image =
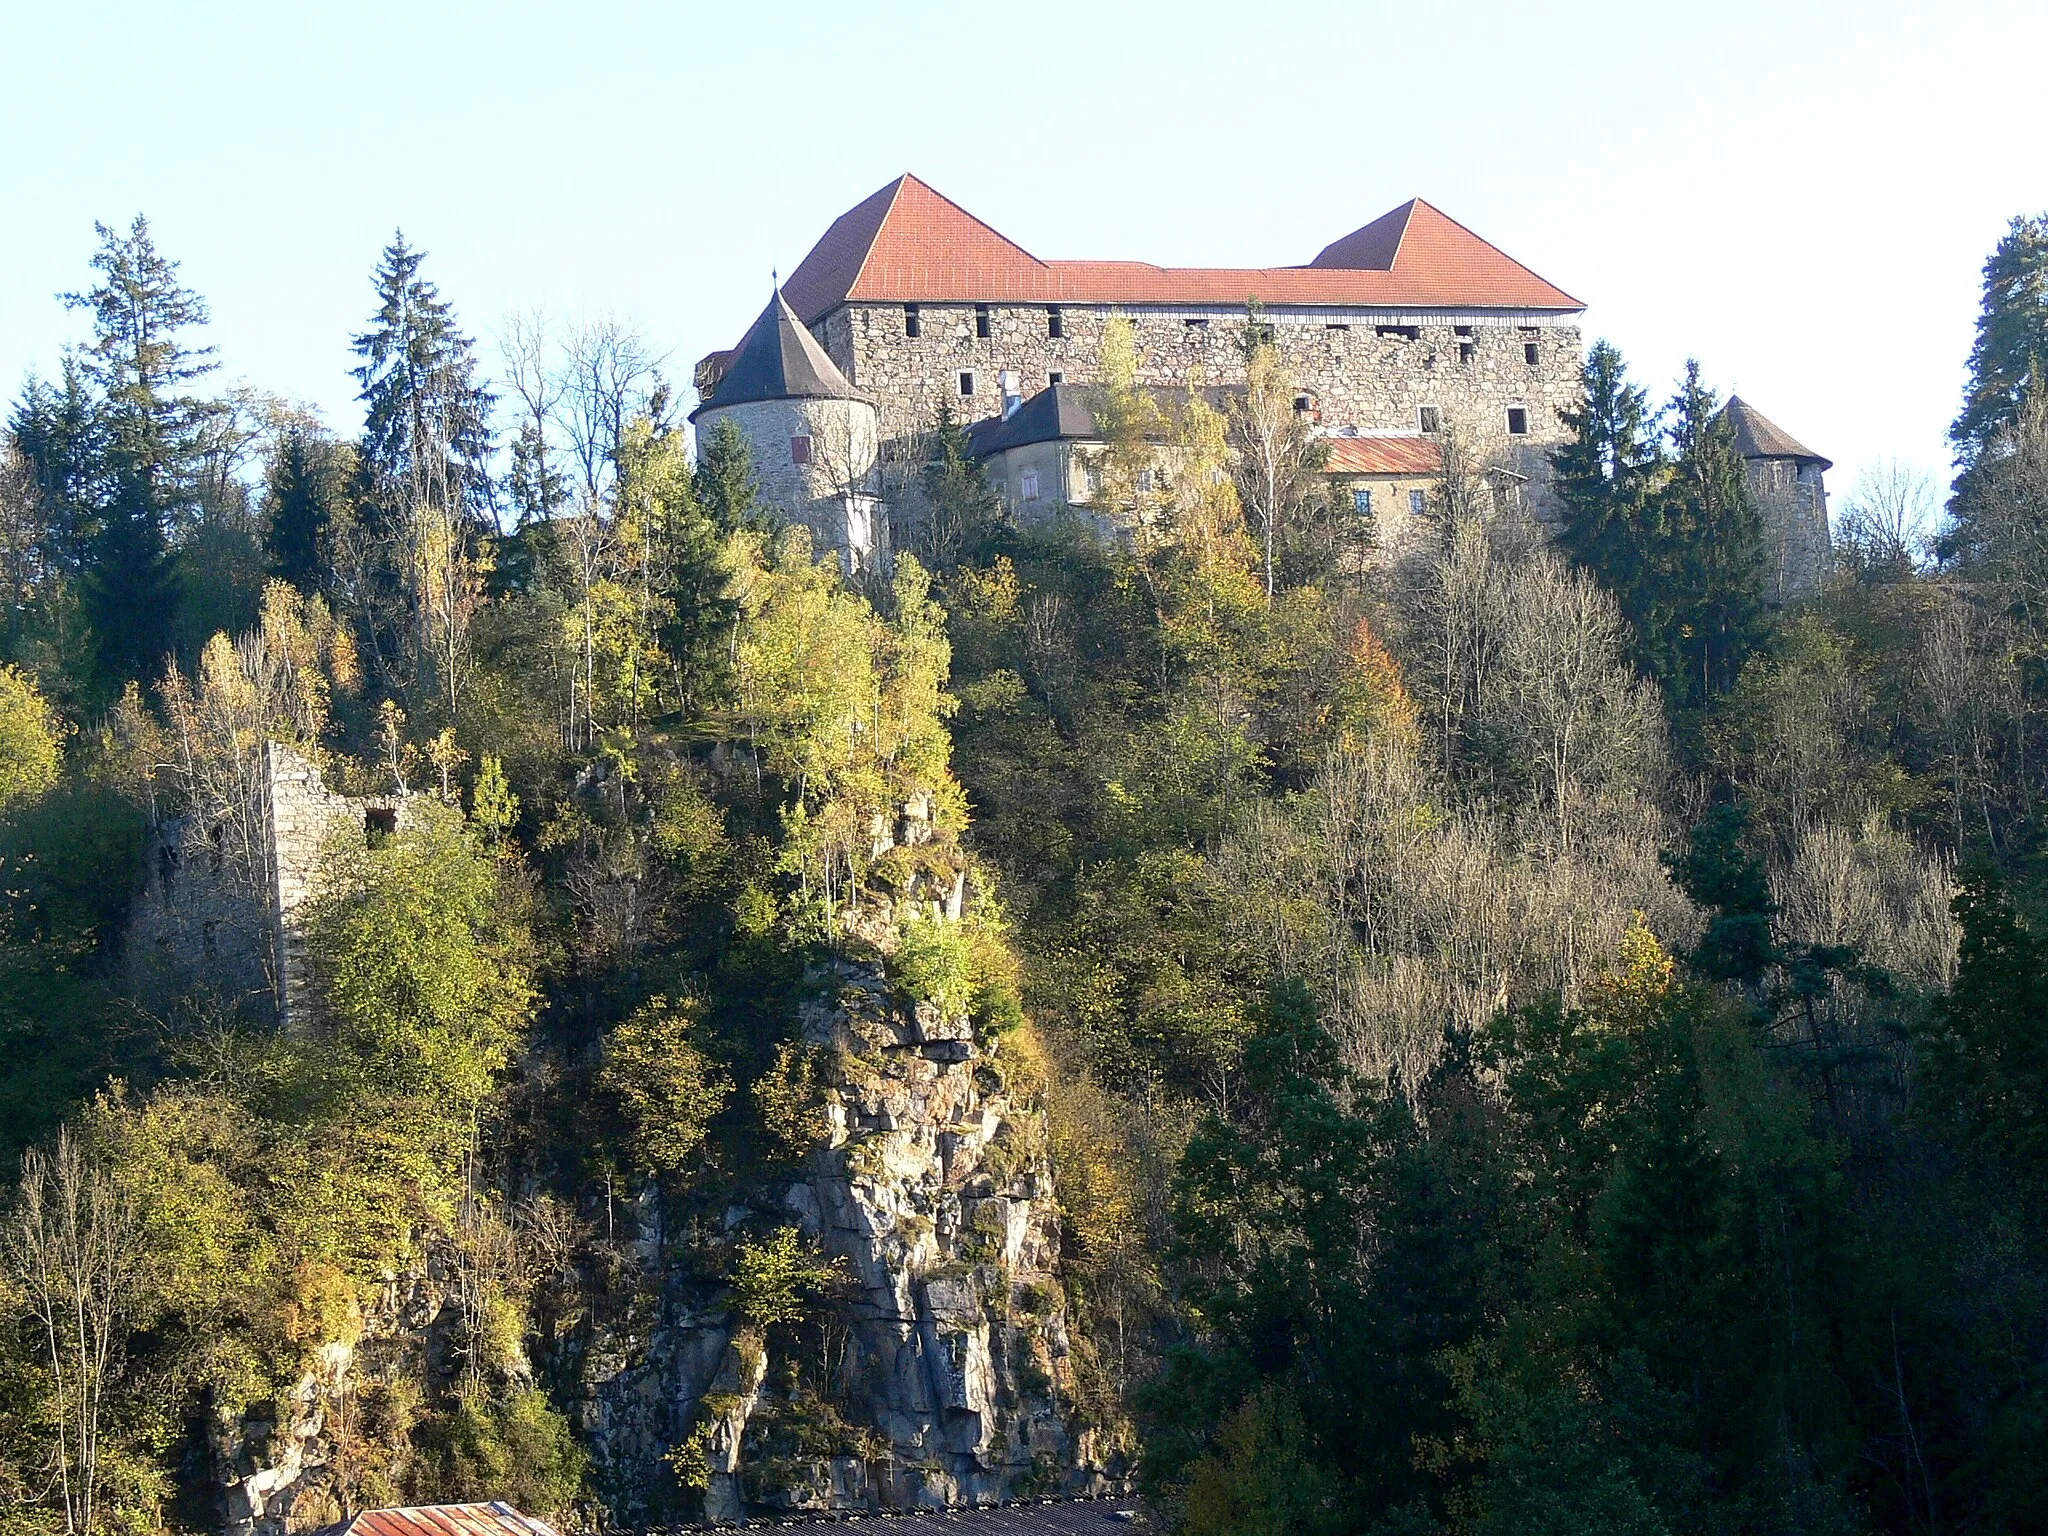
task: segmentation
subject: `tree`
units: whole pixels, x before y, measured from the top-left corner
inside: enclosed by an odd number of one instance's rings
[[[56,785],[59,765],[59,724],[48,704],[29,677],[13,666],[0,665],[0,812],[11,808],[18,802],[35,798]]]
[[[169,650],[176,602],[169,539],[198,516],[197,469],[203,431],[216,406],[182,391],[215,368],[212,348],[190,349],[179,334],[209,319],[204,300],[178,283],[178,265],[156,251],[146,220],[138,214],[126,236],[98,224],[102,244],[92,263],[102,282],[88,293],[66,295],[66,303],[92,311],[94,334],[83,368],[106,402],[107,501],[85,582],[86,607],[95,632],[102,685],[110,692],[126,677],[146,677],[158,667]]]
[[[1582,369],[1583,405],[1560,413],[1573,438],[1551,454],[1555,491],[1563,512],[1557,541],[1567,554],[1612,593],[1639,638],[1658,631],[1664,623],[1661,543],[1663,507],[1655,495],[1667,472],[1656,414],[1650,411],[1646,389],[1629,383],[1621,353],[1604,339],[1595,343]]]
[[[753,472],[751,454],[744,434],[736,423],[727,418],[716,423],[708,435],[700,440],[694,486],[697,500],[721,534],[747,530],[766,532],[770,530],[770,515],[759,499],[759,487]]]
[[[1670,543],[1658,574],[1671,592],[1667,621],[1647,636],[1652,662],[1677,702],[1696,707],[1731,689],[1744,662],[1764,636],[1764,557],[1761,520],[1747,492],[1745,465],[1735,444],[1733,425],[1719,409],[1715,394],[1702,383],[1697,363],[1691,362],[1670,407],[1673,470],[1659,491],[1660,510]]]
[[[705,1136],[711,1120],[732,1092],[732,1082],[696,1042],[698,1008],[657,996],[644,1004],[607,1036],[598,1084],[618,1101],[629,1127],[631,1151],[642,1166],[668,1176],[680,1172]]]
[[[1002,499],[989,484],[979,462],[970,453],[965,429],[953,414],[950,403],[942,400],[929,445],[929,456],[919,475],[925,503],[925,519],[918,530],[922,557],[934,572],[949,572],[964,555],[1000,523],[1004,514]]]
[[[270,574],[311,595],[326,586],[329,529],[351,509],[356,467],[354,451],[309,422],[295,421],[285,427],[273,449],[265,480],[264,509],[266,516],[265,545]]]
[[[2048,360],[2048,215],[2033,218],[2015,217],[1983,267],[1983,295],[1962,409],[1949,432],[1966,467],[1973,467],[1993,450],[2001,432],[2018,421],[2022,405],[2034,393],[2033,382]]]
[[[1247,324],[1245,345],[1247,384],[1243,394],[1232,397],[1228,413],[1233,464],[1241,502],[1259,535],[1263,551],[1264,583],[1269,601],[1276,590],[1276,554],[1288,530],[1321,492],[1320,471],[1325,452],[1313,434],[1311,413],[1297,408],[1297,391],[1276,348],[1255,322]]]
[[[31,1149],[23,1157],[19,1204],[5,1234],[5,1256],[39,1335],[49,1380],[51,1455],[67,1536],[94,1536],[101,1514],[102,1469],[122,1376],[123,1352],[139,1280],[140,1236],[133,1202],[67,1131],[60,1131],[53,1154]]]
[[[459,329],[453,308],[421,274],[426,253],[408,247],[401,231],[385,250],[371,278],[380,303],[368,330],[354,337],[353,348],[363,362],[354,372],[366,410],[361,452],[376,514],[395,549],[394,564],[406,611],[398,639],[408,662],[399,681],[437,694],[453,713],[468,665],[467,634],[481,590],[476,543],[490,517],[492,488],[488,470],[494,395],[477,380],[473,341]]]

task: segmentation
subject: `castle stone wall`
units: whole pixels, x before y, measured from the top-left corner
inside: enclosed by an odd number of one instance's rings
[[[1782,604],[1816,589],[1825,577],[1830,557],[1830,538],[1823,470],[1818,464],[1786,458],[1755,458],[1746,461],[1746,479],[1751,499],[1760,514],[1766,561],[1765,592],[1771,601]]]
[[[1581,354],[1576,316],[1339,311],[1268,310],[1262,314],[1297,386],[1311,393],[1323,428],[1415,433],[1425,405],[1465,432],[1476,454],[1528,476],[1538,496],[1550,478],[1546,453],[1567,435],[1558,413],[1579,403]],[[885,450],[928,429],[942,401],[966,422],[1000,414],[999,372],[1015,370],[1024,396],[1036,394],[1058,375],[1068,383],[1097,383],[1102,327],[1112,313],[1124,313],[1134,324],[1142,384],[1164,386],[1242,384],[1242,308],[1115,310],[1107,306],[1061,307],[1062,337],[1050,336],[1046,306],[989,306],[989,337],[978,337],[976,305],[921,305],[919,337],[908,337],[901,304],[848,304],[831,311],[814,330],[842,371],[878,404]],[[1510,435],[1509,409],[1526,412],[1526,434]],[[962,373],[973,374],[971,393],[960,391]],[[1381,327],[1410,327],[1409,336]]]
[[[700,440],[722,421],[730,420],[746,435],[762,499],[810,529],[817,552],[834,551],[855,572],[886,562],[888,550],[887,520],[880,513],[877,467],[880,449],[876,408],[863,401],[835,399],[781,399],[749,402],[704,410],[695,421]],[[808,463],[793,462],[792,439],[809,439]]]

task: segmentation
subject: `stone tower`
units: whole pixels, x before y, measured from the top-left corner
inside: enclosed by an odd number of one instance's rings
[[[1816,589],[1827,569],[1830,545],[1824,474],[1832,462],[1800,444],[1739,396],[1729,398],[1724,413],[1734,429],[1736,444],[1746,463],[1746,477],[1751,499],[1761,515],[1767,566],[1765,591],[1771,601],[1781,603]]]
[[[875,405],[851,384],[783,298],[779,288],[735,352],[717,384],[691,418],[701,442],[722,422],[731,421],[746,437],[763,499],[811,531],[815,549],[835,551],[850,574],[887,565],[888,527],[879,496],[879,424]]]

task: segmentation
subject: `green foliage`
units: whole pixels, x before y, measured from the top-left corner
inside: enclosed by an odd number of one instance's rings
[[[682,1170],[704,1138],[711,1121],[733,1091],[729,1078],[698,1045],[696,1009],[658,996],[644,1004],[608,1035],[598,1084],[618,1102],[629,1130],[629,1147],[640,1165],[670,1176]]]
[[[1983,268],[1983,293],[1962,410],[1949,432],[1966,460],[1975,461],[1991,449],[2003,431],[2015,425],[2034,382],[2048,358],[2048,217],[2015,217]]]
[[[890,974],[898,996],[909,1005],[929,1001],[948,1017],[964,1012],[974,994],[974,961],[969,939],[958,923],[921,913],[914,915],[902,925],[902,937],[896,953],[890,957]]]
[[[765,1243],[744,1239],[735,1248],[731,1283],[740,1313],[753,1325],[760,1328],[799,1322],[807,1317],[815,1299],[829,1292],[841,1277],[838,1259],[823,1260],[794,1227],[781,1227]]]
[[[59,760],[59,722],[32,680],[15,667],[0,665],[0,813],[45,793],[57,783]]]
[[[527,1513],[550,1519],[566,1511],[581,1493],[589,1459],[566,1419],[538,1391],[526,1390],[481,1403],[463,1402],[447,1413],[429,1416],[413,1434],[421,1458],[411,1477],[413,1498],[423,1503],[502,1500]]]
[[[717,422],[704,437],[694,478],[694,498],[719,534],[728,535],[740,532],[767,533],[773,530],[768,510],[761,501],[746,439],[736,422],[728,419]]]

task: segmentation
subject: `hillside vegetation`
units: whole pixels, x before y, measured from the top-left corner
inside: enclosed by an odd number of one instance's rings
[[[689,448],[658,359],[630,328],[512,322],[487,361],[402,237],[377,262],[356,351],[364,419],[345,433],[259,389],[216,389],[204,308],[141,222],[102,234],[81,306],[92,340],[19,394],[0,451],[0,1139],[10,1172],[0,1301],[0,1531],[221,1530],[226,1482],[321,1385],[326,1517],[382,1504],[490,1496],[571,1522],[697,1518],[728,1454],[785,1470],[881,1453],[853,1371],[846,1268],[762,1193],[816,1152],[875,1067],[817,1043],[821,1007],[969,1021],[976,1091],[1012,1107],[984,1166],[1050,1192],[1059,1277],[1006,1290],[1024,1353],[1000,1366],[1067,1426],[1032,1489],[1129,1480],[1189,1536],[2036,1530],[2048,1496],[2048,431],[2048,221],[2018,221],[1991,260],[1947,515],[1909,475],[1872,475],[1836,502],[1834,571],[1796,606],[1767,606],[1762,531],[1714,393],[1692,369],[1661,406],[1601,343],[1556,467],[1560,524],[1540,529],[1450,442],[1422,539],[1391,556],[1324,494],[1309,451],[1253,488],[1258,399],[1156,411],[1111,324],[1101,485],[1122,537],[1071,516],[1012,526],[943,418],[899,485],[894,571],[855,585],[761,500],[736,433]],[[332,846],[305,927],[315,1008],[280,1028],[268,984],[131,934],[141,892],[166,859],[255,897],[268,889],[257,765],[268,740],[305,755],[338,792],[406,797],[395,831]],[[713,1313],[738,1319],[716,1391],[629,1476],[589,1405],[598,1359]],[[987,1285],[1002,1235],[968,1226],[944,1238]],[[928,898],[965,870],[957,922]],[[1247,326],[1253,378],[1276,366]],[[882,834],[918,806],[917,840]]]

